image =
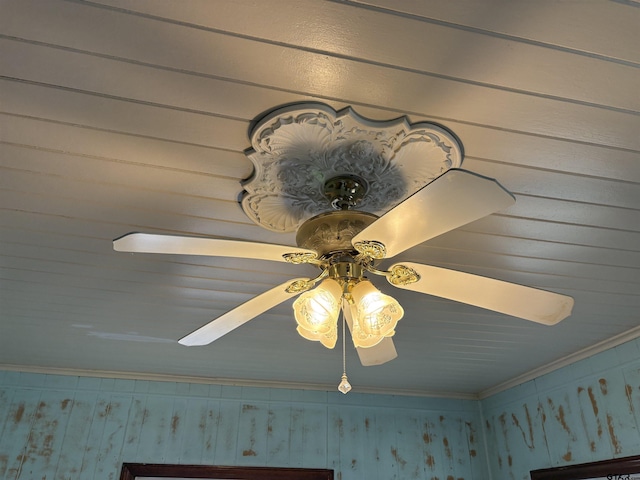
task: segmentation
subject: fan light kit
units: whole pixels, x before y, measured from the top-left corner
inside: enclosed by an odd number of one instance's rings
[[[132,233],[115,240],[113,249],[124,252],[224,256],[314,265],[321,271],[316,277],[293,279],[263,293],[180,339],[181,345],[206,345],[286,300],[298,296],[292,305],[299,335],[333,349],[338,339],[338,320],[342,311],[343,377],[338,389],[346,394],[351,388],[345,372],[345,323],[363,365],[379,365],[397,357],[392,338],[405,310],[390,296],[378,290],[365,275],[383,276],[395,287],[445,298],[547,325],[555,324],[570,315],[574,299],[560,294],[449,269],[408,262],[397,263],[383,270],[377,265],[425,241],[506,208],[515,202],[514,197],[495,180],[459,168],[464,154],[457,138],[444,128],[427,122],[410,124],[406,118],[380,122],[362,118],[349,108],[337,112],[322,103],[303,103],[278,108],[257,121],[250,134],[252,148],[245,152],[255,167],[253,176],[243,184],[245,190],[241,203],[245,214],[260,226],[275,232],[296,232],[296,247],[208,237],[193,237]]]

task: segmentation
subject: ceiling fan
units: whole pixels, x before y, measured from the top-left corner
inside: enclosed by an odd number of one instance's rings
[[[405,118],[380,123],[362,118],[349,108],[337,112],[324,104],[308,103],[280,107],[257,121],[251,132],[252,147],[246,153],[254,165],[254,175],[246,183],[242,206],[246,214],[258,224],[273,231],[296,231],[297,247],[229,239],[131,233],[113,241],[115,250],[125,252],[233,257],[313,265],[321,272],[315,278],[296,278],[268,290],[180,339],[181,345],[206,345],[286,300],[298,296],[293,305],[299,335],[332,348],[336,344],[338,316],[342,310],[362,365],[380,365],[398,356],[391,338],[404,311],[397,301],[377,290],[366,275],[382,275],[395,287],[445,298],[547,325],[555,324],[570,315],[574,299],[560,294],[454,270],[410,262],[400,262],[382,270],[379,264],[421,243],[510,206],[516,199],[495,180],[460,168],[462,149],[455,135],[431,123],[409,124]]]

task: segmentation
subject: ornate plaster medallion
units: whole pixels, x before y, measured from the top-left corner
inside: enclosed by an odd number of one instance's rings
[[[327,186],[337,179],[356,179],[355,185],[364,190],[364,195],[357,194],[357,210],[377,215],[381,215],[451,168],[459,168],[463,158],[462,147],[454,136],[442,127],[426,122],[412,124],[404,117],[388,121],[375,121],[363,118],[350,108],[337,111],[321,103],[305,103],[286,106],[273,111],[257,122],[250,133],[251,147],[245,153],[254,165],[253,175],[243,183],[244,191],[241,203],[244,211],[255,223],[267,229],[278,232],[295,232],[303,221],[332,209],[332,201],[327,195]]]

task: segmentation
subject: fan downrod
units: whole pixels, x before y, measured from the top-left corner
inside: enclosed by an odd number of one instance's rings
[[[368,190],[368,183],[362,178],[355,175],[346,174],[334,177],[327,180],[324,185],[324,194],[329,200],[333,208],[337,210],[348,210],[354,208],[362,201]]]

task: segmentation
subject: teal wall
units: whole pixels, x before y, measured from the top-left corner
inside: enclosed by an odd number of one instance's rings
[[[640,340],[635,340],[480,401],[373,395],[348,393],[260,388],[36,374],[0,371],[0,479],[118,479],[121,462],[281,466],[335,469],[337,480],[383,480],[403,479],[440,480],[529,479],[528,470],[640,454]]]
[[[337,392],[327,392],[91,378],[6,372],[0,372],[0,479],[118,479],[121,462],[281,466],[335,469],[337,480],[365,479],[369,480],[416,479],[488,479],[481,433],[482,423],[477,401],[358,394],[353,392],[345,396]]]
[[[483,400],[481,406],[485,421],[485,431],[490,470],[494,479],[529,480],[529,470],[596,461],[640,454],[640,339],[636,339]]]

